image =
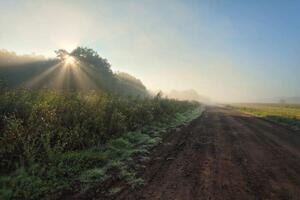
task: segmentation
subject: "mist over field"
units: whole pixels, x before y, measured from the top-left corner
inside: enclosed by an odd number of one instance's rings
[[[46,57],[42,55],[35,54],[31,54],[19,55],[15,52],[2,49],[0,52],[0,78],[6,81],[8,85],[13,87],[20,86],[33,86],[31,82],[36,82],[35,88],[41,87],[56,88],[63,88],[63,85],[51,86],[46,86],[32,79],[43,79],[47,77],[42,77],[41,73],[45,73],[47,69],[53,67],[54,64],[57,64],[58,60],[54,57]],[[182,100],[193,100],[206,103],[215,102],[224,103],[233,103],[237,102],[252,103],[256,102],[259,103],[278,103],[283,100],[285,103],[300,104],[300,96],[282,96],[278,95],[261,98],[258,97],[235,101],[225,101],[214,99],[199,92],[193,88],[187,88],[179,90],[174,89],[168,90],[162,90],[163,86],[160,88],[153,89],[148,87],[149,92],[155,95],[155,93],[162,91],[165,96],[171,98]],[[137,84],[140,89],[138,90],[146,90],[146,86],[144,85],[143,81],[125,72],[115,71],[115,76],[119,79],[124,81],[128,84]],[[96,80],[85,80],[85,86],[89,82],[90,86],[85,88],[82,84],[81,89],[96,89],[92,82]],[[43,74],[53,78],[57,78],[57,74]],[[61,81],[67,77],[60,77]],[[56,82],[53,79],[52,82]]]
[[[276,2],[269,8],[269,1],[260,2],[232,3],[224,1],[197,2],[189,1],[175,1],[171,4],[167,1],[132,1],[128,2],[118,1],[113,2],[101,1],[57,1],[46,2],[40,1],[0,1],[2,17],[0,21],[1,31],[0,40],[1,48],[15,52],[20,55],[33,53],[51,58],[55,57],[54,50],[63,48],[70,52],[78,46],[89,47],[98,52],[100,56],[108,59],[114,71],[121,71],[129,73],[141,80],[147,88],[155,91],[160,90],[167,92],[174,90],[195,90],[200,95],[206,96],[217,102],[252,102],[261,101],[266,102],[270,98],[286,97],[300,97],[299,84],[299,76],[300,72],[298,55],[299,31],[297,27],[297,9],[299,5],[295,2],[282,3]]]

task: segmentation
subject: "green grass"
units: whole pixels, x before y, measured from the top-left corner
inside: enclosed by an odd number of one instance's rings
[[[300,130],[300,105],[286,104],[236,104],[232,106],[243,112],[274,121],[287,126],[291,128],[296,130]]]
[[[149,150],[154,146],[160,143],[164,134],[168,128],[176,127],[176,126],[187,123],[201,114],[202,110],[200,107],[181,114],[177,114],[177,117],[145,127],[141,130],[126,133],[119,137],[111,140],[103,147],[92,148],[85,150],[64,153],[60,155],[54,156],[48,166],[38,165],[38,164],[28,171],[20,167],[13,175],[7,176],[2,176],[0,180],[1,187],[0,194],[5,199],[16,198],[37,199],[44,195],[54,193],[69,188],[74,181],[80,181],[82,192],[89,188],[95,184],[100,183],[114,176],[121,180],[126,181],[132,188],[143,184],[143,180],[136,175],[136,170],[140,167],[134,162],[133,158],[139,157],[139,160],[147,161],[149,158]],[[113,188],[108,191],[108,195],[113,195],[122,189],[119,188]]]
[[[150,99],[114,96],[94,93],[83,94],[79,93],[59,93],[47,91],[37,92],[21,90],[17,91],[10,91],[0,94],[0,155],[1,159],[0,190],[0,199],[40,199],[48,195],[58,194],[73,187],[74,183],[80,183],[80,191],[83,192],[96,184],[102,183],[113,178],[124,181],[132,187],[143,185],[143,180],[137,176],[136,171],[148,160],[151,148],[160,143],[167,130],[189,122],[200,115],[203,109],[199,104],[156,98]],[[107,191],[108,195],[114,195],[122,189],[117,187]]]

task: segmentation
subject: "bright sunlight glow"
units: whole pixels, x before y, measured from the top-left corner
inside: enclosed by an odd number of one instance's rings
[[[70,65],[74,65],[75,63],[75,58],[72,56],[66,55],[68,56],[65,56],[64,60],[65,64]]]

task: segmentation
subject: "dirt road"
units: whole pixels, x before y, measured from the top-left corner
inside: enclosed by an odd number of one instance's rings
[[[171,200],[180,199],[184,200],[199,199],[223,199],[256,199],[300,199],[300,133],[293,132],[281,126],[253,117],[242,114],[226,108],[214,107],[208,107],[201,117],[192,122],[189,126],[166,137],[164,143],[154,150],[152,156],[152,160],[147,167],[142,176],[145,180],[145,185],[141,188],[137,190],[127,190],[119,195],[118,199],[154,199]]]

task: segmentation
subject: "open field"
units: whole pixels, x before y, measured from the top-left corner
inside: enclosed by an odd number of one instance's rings
[[[300,104],[260,104],[256,103],[258,104],[236,104],[230,105],[242,112],[265,118],[282,124],[290,127],[294,129],[299,130],[300,128]]]

